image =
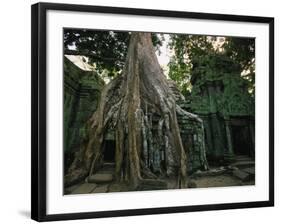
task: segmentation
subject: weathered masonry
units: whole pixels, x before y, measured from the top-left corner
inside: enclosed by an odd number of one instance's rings
[[[74,64],[66,57],[64,57],[64,115],[64,160],[65,164],[64,168],[67,169],[72,161],[75,153],[79,148],[85,139],[86,133],[86,123],[89,118],[96,109],[98,104],[99,99],[101,90],[104,85],[103,81],[95,72],[91,71],[86,71],[81,69]]]
[[[193,86],[191,94],[187,97],[189,102],[185,104],[186,110],[191,111],[199,115],[204,120],[204,125],[207,157],[209,161],[216,161],[229,162],[235,159],[235,155],[243,155],[253,157],[255,153],[254,147],[255,143],[255,119],[255,107],[253,89],[251,95],[248,87],[249,81],[241,77],[241,70],[240,66],[222,55],[214,55],[201,58],[195,63],[193,68],[191,82]]]
[[[184,107],[186,100],[182,94],[181,94],[176,85],[172,80],[169,80],[169,86],[172,91],[178,105],[180,107],[183,109],[183,113],[177,113],[177,118],[180,130],[183,145],[187,155],[188,155],[189,165],[188,169],[191,173],[197,170],[208,170],[208,164],[206,156],[206,148],[204,128],[203,121],[198,115],[187,112]]]

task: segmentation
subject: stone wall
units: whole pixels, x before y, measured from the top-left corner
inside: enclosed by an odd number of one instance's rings
[[[208,163],[206,157],[206,142],[204,130],[204,124],[203,120],[196,115],[189,112],[191,108],[185,108],[187,101],[183,95],[180,92],[175,83],[171,80],[169,80],[169,86],[172,92],[175,97],[177,104],[183,111],[182,113],[177,113],[177,118],[181,134],[182,142],[188,158],[188,171],[192,173],[197,170],[208,170]]]
[[[249,136],[254,136],[254,131],[255,103],[254,94],[250,94],[248,88],[250,82],[241,77],[241,70],[240,66],[228,58],[222,55],[210,55],[202,58],[195,64],[193,68],[191,81],[193,86],[191,94],[187,96],[188,100],[186,104],[183,107],[187,110],[197,114],[201,117],[204,122],[204,128],[206,144],[206,152],[209,160],[221,161],[223,162],[230,160],[234,157],[233,144],[233,133],[232,126],[237,124],[232,121],[237,120],[244,122],[245,128],[252,130]],[[253,141],[254,145],[254,138],[249,138],[249,141]]]
[[[72,63],[68,58],[64,57],[64,142],[65,168],[66,170],[73,159],[74,154],[79,148],[82,142],[86,135],[85,125],[87,121],[96,109],[98,104],[99,99],[101,90],[104,85],[104,83],[96,73],[92,71],[86,71],[82,70]]]
[[[204,170],[208,169],[208,164],[206,159],[205,142],[204,131],[203,122],[201,122],[195,119],[191,119],[190,117],[181,115],[178,115],[178,121],[181,132],[181,136],[183,145],[185,150],[188,157],[188,163],[189,165],[188,170],[191,172],[198,170]]]

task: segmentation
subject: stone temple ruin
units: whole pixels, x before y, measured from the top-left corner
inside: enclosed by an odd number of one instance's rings
[[[185,98],[189,100],[182,106],[187,110],[199,115],[203,120],[205,132],[205,142],[208,161],[222,162],[225,164],[231,163],[238,156],[245,156],[254,158],[255,152],[255,119],[255,108],[254,97],[249,94],[247,83],[249,82],[240,76],[241,70],[240,66],[224,56],[213,55],[205,58],[201,58],[193,67],[191,82],[193,86],[191,94]]]
[[[95,72],[91,71],[86,71],[81,69],[74,64],[66,57],[64,57],[64,156],[65,154],[64,162],[65,166],[64,167],[65,171],[69,166],[73,160],[74,154],[79,148],[85,138],[85,125],[87,121],[92,114],[97,108],[100,95],[102,89],[105,83]]]
[[[240,67],[227,58],[219,56],[208,57],[210,58],[200,59],[193,67],[191,83],[193,87],[190,95],[183,97],[172,80],[169,81],[169,86],[175,97],[177,103],[185,112],[181,114],[177,114],[177,118],[180,129],[183,145],[189,159],[188,170],[190,174],[210,169],[208,164],[217,164],[226,165],[233,164],[237,156],[243,155],[249,157],[254,157],[255,153],[254,148],[255,141],[254,126],[254,100],[247,91],[247,82],[240,76]],[[74,158],[75,154],[85,139],[86,125],[87,121],[97,108],[101,91],[105,84],[98,74],[93,71],[88,71],[82,70],[65,57],[64,60],[64,168],[65,172],[69,167]],[[164,149],[165,142],[160,144],[154,141],[155,137],[152,130],[151,137],[151,142],[147,143],[152,145],[155,150],[147,152],[147,157],[148,165],[154,172],[161,171],[161,167],[165,165],[165,160],[169,159]],[[115,157],[115,129],[109,129],[106,134],[103,149],[103,163],[114,171]],[[158,128],[153,116],[148,114],[148,120],[156,133]]]

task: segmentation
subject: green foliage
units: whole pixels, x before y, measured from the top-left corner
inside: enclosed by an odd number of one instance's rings
[[[169,66],[169,74],[168,74],[171,79],[175,81],[178,87],[183,94],[186,95],[188,91],[191,91],[190,79],[191,77],[190,72],[191,74],[191,68],[190,63],[185,63],[178,59],[178,58],[174,56],[170,59]]]
[[[204,67],[207,64],[212,67],[217,67],[221,69],[225,72],[229,72],[230,67],[222,65],[228,60],[232,60],[234,64],[240,64],[240,71],[236,71],[242,74],[245,80],[247,80],[249,84],[248,90],[254,95],[255,79],[255,42],[253,38],[223,37],[200,35],[192,35],[174,34],[170,36],[170,41],[169,45],[170,49],[174,51],[174,54],[169,63],[169,77],[175,81],[184,95],[193,88],[191,80],[195,78],[196,74],[195,72],[191,75],[193,68],[197,66],[198,63],[204,61],[204,63],[200,63],[201,68],[196,70],[199,73],[203,74],[209,69]],[[208,78],[212,77],[209,73]]]
[[[129,32],[98,31],[98,30],[75,29],[64,29],[64,45],[65,49],[70,49],[75,48],[76,51],[82,55],[86,53],[89,58],[89,62],[95,64],[97,71],[101,72],[104,70],[108,70],[108,76],[115,76],[123,68],[127,51],[129,39]]]
[[[243,70],[247,70],[254,67],[255,61],[255,40],[252,38],[245,38],[231,37],[227,37],[223,45],[224,50],[226,55],[228,56],[241,65]]]
[[[190,82],[191,77],[191,73],[194,61],[211,53],[216,51],[215,50],[212,44],[212,38],[208,38],[208,36],[189,35],[177,34],[172,34],[170,37],[170,41],[169,45],[170,49],[174,51],[174,55],[171,59],[169,65],[169,77],[176,82],[180,89],[185,96],[191,90],[192,86]]]
[[[255,39],[253,38],[249,38],[227,37],[225,42],[223,46],[226,55],[241,65],[241,69],[243,72],[242,76],[243,74],[244,79],[248,80],[249,84],[249,91],[254,97],[255,87]]]
[[[190,105],[192,111],[202,114],[219,113],[223,116],[248,116],[254,114],[254,97],[251,96],[248,91],[251,84],[248,80],[243,79],[240,74],[242,66],[224,54],[211,54],[200,58],[200,60],[195,60],[193,68],[191,81],[193,85],[193,88],[189,98],[191,102]]]
[[[104,77],[108,77],[110,80],[121,72],[125,63],[128,46],[131,33],[130,32],[108,31],[93,30],[79,29],[64,29],[64,50],[73,50],[79,55],[83,55],[89,57],[89,63],[95,64],[97,71]],[[163,40],[163,35],[159,34],[152,34],[152,38],[153,44],[158,52]]]
[[[191,74],[193,67],[199,61],[205,60],[207,56],[221,55],[232,60],[236,63],[240,64],[243,77],[249,82],[249,90],[254,96],[255,82],[255,40],[252,38],[222,37],[199,35],[171,34],[170,37],[169,47],[174,53],[171,57],[168,65],[169,69],[169,77],[175,81],[181,91],[185,95],[192,90],[191,78],[195,78]],[[125,61],[131,32],[108,31],[77,29],[64,29],[64,47],[69,50],[74,49],[78,54],[88,56],[89,62],[94,64],[98,73],[104,78],[112,79],[122,71]],[[163,34],[152,34],[152,41],[156,52],[160,54],[160,47],[165,39]],[[211,60],[207,63],[220,63]],[[213,57],[219,59],[219,57]]]

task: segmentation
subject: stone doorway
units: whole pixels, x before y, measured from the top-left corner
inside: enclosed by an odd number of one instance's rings
[[[252,156],[253,154],[253,145],[251,139],[250,130],[248,126],[231,125],[233,126],[231,128],[232,132],[232,136],[233,150],[235,155],[239,155]]]
[[[114,163],[115,161],[115,144],[116,144],[115,140],[105,140],[104,151],[104,162]]]

